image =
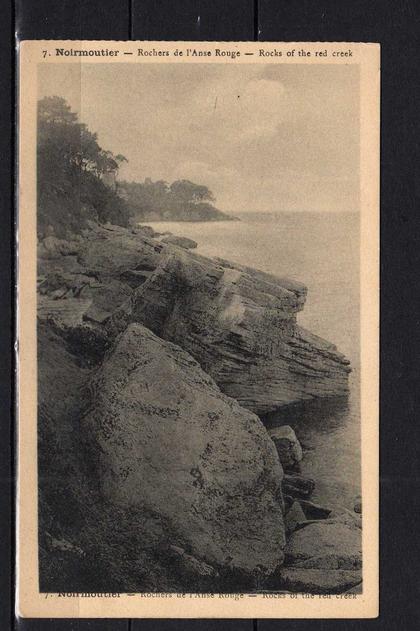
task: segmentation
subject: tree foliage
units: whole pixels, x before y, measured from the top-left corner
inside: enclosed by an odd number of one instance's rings
[[[215,201],[214,195],[206,186],[197,184],[185,179],[177,180],[170,184],[162,179],[154,182],[147,177],[142,183],[136,182],[121,182],[121,187],[130,205],[131,211],[139,220],[157,220],[161,219],[187,221],[194,221],[228,218],[210,203]]]
[[[116,172],[121,163],[127,160],[122,154],[114,156],[112,152],[105,150],[99,145],[97,134],[90,131],[85,124],[78,121],[78,117],[63,98],[56,96],[42,98],[38,104],[38,125],[37,162],[38,184],[38,232],[41,236],[52,229],[57,235],[64,235],[69,232],[78,232],[85,226],[88,219],[104,222],[109,221],[124,225],[128,222],[129,213],[127,203],[102,183],[101,178],[105,173]]]
[[[194,203],[206,201],[214,202],[215,199],[211,191],[205,186],[196,184],[188,180],[182,179],[184,180],[177,180],[170,185],[170,191],[174,197],[181,201]]]

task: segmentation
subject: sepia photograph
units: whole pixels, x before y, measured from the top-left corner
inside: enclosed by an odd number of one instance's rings
[[[365,225],[362,218],[369,212],[363,181],[375,187],[375,172],[364,170],[361,63],[349,63],[324,45],[325,55],[304,64],[297,44],[288,59],[281,45],[254,45],[238,59],[238,48],[219,53],[212,44],[183,43],[184,61],[167,61],[163,43],[137,43],[132,58],[122,58],[120,42],[91,43],[84,48],[73,42],[43,43],[49,52],[37,64],[32,97],[34,118],[33,230],[36,282],[33,359],[36,479],[31,499],[36,505],[36,590],[45,597],[118,599],[123,595],[171,598],[190,593],[208,600],[257,596],[267,604],[301,596],[335,598],[335,606],[365,597],[365,507],[377,484],[362,484],[370,453],[375,478],[376,416],[363,411],[361,392],[375,405],[377,391],[364,388],[364,370],[375,376],[376,357],[364,361],[363,316],[375,332],[376,322],[362,306],[363,271],[371,273],[367,292],[376,303],[375,269],[364,255],[363,238],[375,236],[375,216]],[[166,56],[177,55],[175,43]]]

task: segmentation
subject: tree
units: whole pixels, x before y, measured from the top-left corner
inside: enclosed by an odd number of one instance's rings
[[[51,96],[49,97],[45,97],[38,102],[38,131],[44,125],[56,125],[67,124],[71,125],[77,123],[77,114],[71,111],[70,107],[67,103],[64,98],[56,96]]]
[[[77,114],[71,111],[70,107],[64,99],[56,96],[42,98],[38,105],[38,157],[45,158],[44,154],[49,153],[48,165],[51,169],[51,163],[55,162],[60,168],[69,171],[74,167],[83,171],[93,172],[98,177],[104,173],[117,170],[122,162],[128,162],[124,155],[119,154],[115,157],[110,150],[104,150],[99,146],[97,134],[90,132],[85,124],[78,122]]]
[[[126,203],[121,199],[101,181],[103,174],[118,171],[120,164],[128,160],[121,154],[114,155],[111,151],[103,149],[99,144],[97,134],[91,132],[85,124],[78,121],[78,117],[63,98],[56,96],[42,98],[38,104],[38,133],[37,156],[38,186],[38,231],[42,234],[46,226],[52,226],[56,233],[69,231],[78,232],[88,218],[102,222],[111,221],[115,223],[127,224],[129,211]]]
[[[178,180],[173,182],[170,187],[171,192],[175,195],[177,199],[181,200],[187,203],[191,202],[195,203],[205,201],[209,201],[214,202],[215,200],[214,196],[207,186],[196,184],[188,180],[182,179],[184,180]]]

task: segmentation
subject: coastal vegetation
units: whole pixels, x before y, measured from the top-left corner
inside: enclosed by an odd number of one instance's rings
[[[162,179],[154,182],[149,178],[145,178],[144,182],[120,182],[119,187],[123,196],[127,199],[132,215],[140,221],[204,221],[227,220],[234,219],[219,210],[212,204],[215,200],[213,193],[204,185],[197,184],[185,179],[175,181],[170,184]]]
[[[144,220],[179,220],[200,221],[231,218],[213,207],[214,196],[206,186],[196,184],[187,180],[178,180],[169,185],[161,180],[153,183],[148,177],[142,182],[119,182],[117,178],[120,166],[128,160],[121,154],[116,155],[100,146],[97,134],[90,131],[62,97],[48,96],[38,102],[37,154],[38,237],[52,235],[64,237],[79,233],[92,221],[102,224],[109,223],[122,226]]]
[[[115,172],[126,158],[103,149],[99,144],[97,134],[90,132],[86,125],[78,121],[78,117],[62,97],[53,96],[43,98],[38,104],[37,172],[38,198],[38,236],[53,234],[66,237],[69,233],[78,233],[87,226],[88,220],[104,223],[108,222],[127,227],[129,220],[129,209],[127,203],[103,182],[106,175]]]

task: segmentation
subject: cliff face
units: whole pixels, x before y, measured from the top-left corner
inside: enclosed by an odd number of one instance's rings
[[[312,398],[344,395],[347,391],[348,361],[329,343],[313,335],[297,325],[296,315],[303,308],[306,292],[304,286],[286,279],[282,279],[221,260],[213,261],[183,252],[165,251],[162,255],[157,268],[147,281],[135,290],[132,300],[132,318],[143,323],[165,339],[178,343],[195,357],[225,393],[239,401],[241,405],[259,414],[268,412],[284,405]]]
[[[259,414],[266,413],[288,404],[314,398],[342,396],[348,392],[349,361],[331,344],[297,325],[297,314],[304,306],[306,294],[304,285],[219,259],[211,260],[181,248],[122,229],[94,230],[79,244],[75,256],[66,256],[67,274],[64,267],[63,285],[69,289],[62,295],[86,300],[86,310],[81,309],[81,318],[102,328],[111,337],[122,331],[129,322],[142,323],[163,339],[176,343],[189,352],[214,379],[223,392],[236,399],[243,406]],[[51,259],[43,271],[51,271],[45,278],[44,291],[47,295],[60,284],[59,278],[51,285],[51,272],[58,267]]]
[[[257,413],[266,413],[284,405],[312,398],[346,395],[349,363],[331,344],[305,330],[297,324],[296,315],[304,306],[306,289],[303,285],[222,260],[212,260],[128,230],[112,228],[92,230],[76,247],[76,254],[56,259],[43,259],[42,268],[46,273],[41,290],[46,296],[78,298],[81,319],[103,329],[111,337],[124,329],[128,322],[140,322],[162,338],[176,343],[189,352],[214,379],[223,392],[236,399],[245,407]]]
[[[296,318],[306,299],[305,286],[220,259],[212,260],[152,237],[150,230],[91,225],[84,235],[71,242],[49,237],[40,242],[38,257],[38,335],[40,470],[41,568],[43,588],[64,590],[185,591],[228,590],[242,585],[252,590],[263,582],[283,563],[285,542],[284,505],[281,487],[283,476],[277,450],[255,412],[261,413],[304,399],[346,394],[349,363],[333,346],[298,327]]]

